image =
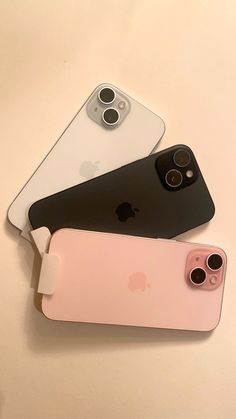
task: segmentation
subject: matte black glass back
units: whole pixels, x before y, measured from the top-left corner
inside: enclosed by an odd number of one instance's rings
[[[51,233],[61,228],[66,227],[151,237],[171,238],[200,225],[210,220],[214,214],[214,205],[197,163],[193,153],[189,147],[182,145],[178,145],[142,159],[111,172],[38,201],[32,205],[29,211],[29,219],[34,229],[44,226],[48,227]]]

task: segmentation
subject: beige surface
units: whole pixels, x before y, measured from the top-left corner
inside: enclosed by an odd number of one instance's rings
[[[0,419],[95,419],[188,419],[232,419],[236,417],[235,389],[236,385],[236,337],[235,182],[236,136],[235,119],[236,95],[235,74],[236,8],[235,1],[172,1],[168,0],[144,1],[91,1],[2,0],[0,4],[0,81],[1,161],[0,168],[1,190],[1,241],[0,362]],[[52,145],[92,89],[101,81],[109,81],[119,86],[160,114],[168,126],[161,148],[183,141],[194,149],[216,204],[216,216],[208,226],[184,235],[184,239],[220,245],[227,251],[229,261],[222,320],[217,330],[211,335],[190,333],[87,325],[54,323],[45,319],[34,307],[32,282],[36,282],[38,265],[33,262],[33,252],[28,244],[19,239],[14,229],[8,226],[5,221],[7,206]]]

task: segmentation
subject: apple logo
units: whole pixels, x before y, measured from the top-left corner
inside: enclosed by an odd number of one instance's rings
[[[127,202],[124,202],[120,204],[119,205],[116,209],[116,211],[115,211],[118,217],[119,221],[124,222],[126,222],[129,217],[135,217],[135,212],[137,212],[140,210],[137,208],[132,208],[132,206],[131,204]]]
[[[95,177],[95,173],[99,170],[98,166],[99,162],[98,161],[94,162],[90,161],[84,161],[81,165],[79,171],[80,175],[86,179],[88,180],[94,177]]]
[[[150,288],[151,286],[148,282],[147,284],[147,279],[146,275],[142,272],[135,272],[129,276],[129,281],[128,285],[129,289],[133,292],[137,290],[139,290],[143,291],[147,288]]]

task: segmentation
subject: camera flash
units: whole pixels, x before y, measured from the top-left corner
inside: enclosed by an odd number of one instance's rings
[[[215,285],[217,281],[217,277],[216,276],[212,276],[210,279],[210,283],[213,285]]]
[[[124,101],[120,101],[118,105],[118,107],[121,111],[122,110],[124,109],[126,105]]]
[[[193,176],[193,171],[192,170],[188,170],[186,171],[186,175],[188,178],[192,178]]]

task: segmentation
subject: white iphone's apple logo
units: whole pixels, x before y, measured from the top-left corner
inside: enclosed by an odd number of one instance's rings
[[[95,177],[96,172],[99,170],[98,164],[100,163],[97,161],[93,162],[91,161],[84,161],[81,165],[79,171],[80,175],[84,178],[88,180],[94,177]]]
[[[140,290],[143,291],[147,288],[149,288],[151,287],[150,283],[147,282],[147,278],[145,274],[142,272],[135,272],[129,276],[129,280],[128,285],[129,289],[132,291]]]

